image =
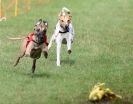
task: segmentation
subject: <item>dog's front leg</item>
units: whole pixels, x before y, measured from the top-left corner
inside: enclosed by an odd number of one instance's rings
[[[48,46],[48,51],[52,45],[52,41],[53,43],[54,39],[55,41],[58,36],[59,31],[59,27],[60,27],[58,23],[57,22],[56,29],[55,28],[54,32],[51,38]]]
[[[69,33],[67,39],[67,50],[69,55],[71,53],[71,49],[72,39],[72,35],[73,34]]]
[[[48,50],[51,48],[52,44],[52,43],[55,39],[55,34],[53,34],[51,38],[48,46]]]
[[[46,58],[48,57],[48,48],[46,44],[44,42],[43,46],[42,51],[44,55],[45,59]]]
[[[36,59],[33,59],[32,71],[32,73],[34,73],[36,66]]]
[[[56,40],[57,46],[57,51],[56,49],[57,53],[57,66],[60,66],[60,58],[61,46],[62,41],[60,36],[58,36]]]

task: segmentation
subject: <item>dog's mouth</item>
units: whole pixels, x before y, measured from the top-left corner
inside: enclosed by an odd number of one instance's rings
[[[63,27],[64,31],[69,31],[69,26],[68,25],[62,26],[64,25],[60,25],[62,29]]]

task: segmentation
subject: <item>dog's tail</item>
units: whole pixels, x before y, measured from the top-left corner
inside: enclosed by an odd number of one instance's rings
[[[21,40],[27,37],[7,37],[7,39],[12,40]]]

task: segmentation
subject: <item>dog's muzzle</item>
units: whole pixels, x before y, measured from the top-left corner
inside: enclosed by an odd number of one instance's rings
[[[69,32],[69,26],[67,24],[65,27],[65,30]]]
[[[40,45],[44,43],[44,39],[45,31],[40,31],[42,32],[36,32],[36,36],[35,43],[38,43],[36,44]]]
[[[40,29],[36,29],[37,32],[40,32]]]
[[[59,31],[59,33],[65,33],[69,32],[69,26],[67,24],[64,28],[62,27],[64,30],[65,31]]]
[[[38,36],[37,34],[38,42],[40,44],[42,44],[44,41],[44,35],[43,37],[44,33],[43,32],[39,32]]]

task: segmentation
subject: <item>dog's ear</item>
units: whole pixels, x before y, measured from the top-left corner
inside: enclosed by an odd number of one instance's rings
[[[43,20],[44,26],[45,24],[48,28],[48,21]]]
[[[62,20],[64,16],[61,15],[61,17],[60,15],[58,19],[61,20]]]
[[[42,19],[38,19],[40,20],[36,19],[34,24],[36,25],[41,23],[42,21]]]
[[[39,19],[40,22],[42,22],[42,19]]]
[[[72,20],[72,15],[69,15],[70,20]]]

